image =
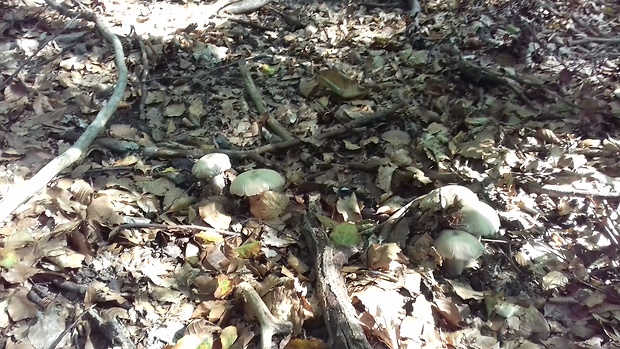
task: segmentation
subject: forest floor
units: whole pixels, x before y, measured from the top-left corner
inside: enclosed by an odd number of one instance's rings
[[[0,3],[0,346],[6,348],[335,348],[620,348],[620,256],[620,4],[611,0],[583,2],[548,0],[398,2],[250,0],[230,4],[127,0],[64,1],[69,10],[61,13],[43,1],[11,0]],[[434,242],[442,230],[462,226],[462,206],[423,203],[450,183],[466,187],[493,210],[484,217],[499,217],[501,225],[482,240],[485,253],[457,276],[448,275]],[[283,176],[285,186],[250,198],[231,194],[230,183],[246,171],[269,167]],[[233,165],[223,173],[222,189],[196,177],[194,165],[203,154],[226,153]],[[105,112],[114,116],[105,125],[98,122]],[[81,136],[100,126],[90,140]],[[240,3],[254,8],[233,10]]]

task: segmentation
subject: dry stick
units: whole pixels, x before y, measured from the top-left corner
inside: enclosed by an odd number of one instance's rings
[[[122,45],[118,37],[111,32],[103,21],[90,12],[83,11],[79,13],[80,17],[93,21],[101,33],[113,46],[115,57],[115,64],[118,70],[118,80],[113,92],[105,106],[100,110],[95,119],[86,129],[82,136],[68,149],[62,154],[58,156],[46,165],[34,176],[22,184],[12,187],[0,203],[0,222],[4,221],[15,210],[48,184],[55,176],[80,158],[105,126],[116,110],[122,99],[127,83],[127,70],[124,59],[125,59]],[[48,5],[63,15],[70,17],[76,14],[49,0],[44,0]]]
[[[293,326],[291,322],[278,319],[273,316],[260,296],[250,283],[243,281],[237,287],[237,289],[245,299],[247,303],[251,308],[258,320],[261,328],[261,340],[260,349],[272,349],[273,335],[280,334],[287,335],[291,333]]]
[[[197,159],[206,154],[213,153],[223,153],[236,158],[250,158],[257,155],[304,145],[304,140],[300,139],[292,139],[292,140],[269,144],[250,150],[234,150],[222,149],[202,150],[195,152],[188,150],[174,150],[154,148],[147,148],[145,151],[147,157],[159,157],[166,158],[191,156]],[[320,141],[341,136],[354,129],[388,118],[407,105],[407,103],[402,102],[387,110],[378,112],[371,115],[359,118],[337,127],[331,130],[320,133],[310,138],[311,141]]]
[[[620,42],[620,38],[616,37],[612,38],[592,37],[588,37],[578,40],[570,41],[570,44],[575,45],[581,45],[591,43],[598,43],[602,44],[611,45],[619,44]]]
[[[380,232],[380,236],[382,240],[387,240],[388,236],[392,230],[394,226],[402,220],[409,211],[413,205],[417,204],[420,200],[426,196],[425,195],[412,200],[408,203],[402,207],[393,214],[384,222],[377,226],[371,231],[373,232],[380,228],[381,228]]]
[[[70,326],[66,327],[56,338],[52,344],[47,348],[44,349],[55,349],[61,342],[64,337],[78,325],[82,318],[87,312],[92,310],[94,308],[95,304],[91,304],[87,309],[83,311],[76,317],[74,319]]]
[[[227,236],[240,236],[239,233],[202,226],[196,225],[172,225],[152,223],[127,223],[118,226],[114,228],[110,234],[111,236],[114,235],[114,232],[124,229],[150,229],[173,230],[195,230],[212,232]]]
[[[146,48],[142,38],[138,36],[132,24],[131,29],[131,33],[134,39],[138,42],[141,52],[142,73],[140,79],[140,87],[141,97],[139,106],[140,120],[146,119],[146,110],[145,112],[146,104],[147,90],[146,86],[146,82],[148,77],[149,67],[149,63],[148,58],[146,52]]]
[[[267,116],[267,125],[271,130],[274,133],[279,136],[282,140],[287,141],[296,139],[274,118],[270,114],[266,107],[256,86],[253,81],[244,59],[245,58],[239,59],[239,68],[244,80],[246,87],[248,93],[256,106],[257,109],[260,114]]]

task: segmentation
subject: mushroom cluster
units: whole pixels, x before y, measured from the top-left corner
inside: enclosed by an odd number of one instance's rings
[[[244,172],[238,175],[232,182],[229,189],[232,194],[242,197],[248,197],[250,202],[250,211],[256,218],[268,220],[278,217],[284,210],[288,204],[288,197],[281,193],[285,184],[285,180],[278,172],[268,169],[255,169]],[[205,188],[209,189],[211,194],[220,195],[223,193],[226,185],[226,171],[231,169],[231,161],[227,154],[219,153],[211,153],[200,158],[194,165],[192,169],[192,174],[199,180],[200,180]]]
[[[451,229],[442,230],[434,244],[436,250],[443,259],[443,268],[445,273],[450,276],[457,276],[461,274],[467,265],[482,255],[485,247],[479,242],[480,238],[496,234],[500,228],[500,219],[496,211],[488,204],[480,201],[475,193],[466,187],[455,185],[449,185],[431,191],[420,203],[420,208],[426,210],[455,208],[456,212],[450,224]]]

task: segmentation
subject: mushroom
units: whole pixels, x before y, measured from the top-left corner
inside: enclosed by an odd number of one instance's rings
[[[276,171],[268,169],[254,169],[242,173],[235,178],[231,184],[230,189],[231,193],[238,196],[252,196],[260,194],[266,191],[274,191],[278,192],[283,189],[285,182],[284,178]]]
[[[249,197],[250,201],[250,211],[256,218],[269,220],[275,218],[285,209],[288,204],[288,198],[279,192],[284,188],[285,180],[278,172],[268,169],[255,169],[243,173],[237,176],[230,185],[230,192],[235,195],[244,197],[245,196]]]
[[[472,191],[464,186],[454,185],[447,185],[433,190],[424,197],[420,203],[419,207],[424,210],[435,209],[439,207],[444,209],[450,207],[459,201],[461,205],[470,204],[475,205],[478,201],[477,195]]]
[[[461,208],[457,214],[461,217],[453,227],[459,229],[463,230],[479,238],[496,234],[499,230],[500,226],[500,219],[495,209],[483,202],[479,202],[475,204],[465,203]]]
[[[476,237],[462,230],[451,230],[447,229],[440,232],[439,236],[434,243],[435,248],[443,260],[442,268],[447,276],[457,276],[461,274],[467,265],[484,254],[484,247]]]
[[[192,168],[192,174],[199,180],[208,182],[210,187],[214,194],[219,195],[221,194],[226,184],[224,172],[231,168],[231,163],[228,155],[221,153],[211,153],[202,157],[196,162]]]

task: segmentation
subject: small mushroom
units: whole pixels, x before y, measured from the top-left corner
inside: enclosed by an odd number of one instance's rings
[[[199,180],[208,182],[211,190],[214,194],[219,195],[221,194],[226,184],[224,172],[232,166],[228,155],[221,153],[211,153],[202,157],[196,162],[192,168],[192,174]]]
[[[238,196],[252,196],[260,194],[266,191],[274,191],[278,192],[283,189],[285,182],[284,178],[277,172],[269,169],[254,169],[242,173],[235,178],[231,184],[230,189],[231,193]]]
[[[464,186],[454,185],[447,185],[436,189],[435,189],[428,193],[421,201],[419,207],[424,210],[442,208],[444,209],[452,206],[457,203],[464,205],[469,203],[475,205],[478,201],[478,197],[474,192]]]
[[[285,184],[285,180],[278,172],[268,169],[255,169],[243,173],[237,176],[230,186],[230,192],[235,195],[245,197],[249,197],[250,205],[250,211],[256,218],[269,220],[277,217],[285,209],[288,204],[288,199],[285,195],[280,194]]]
[[[474,205],[467,203],[462,206],[458,213],[460,217],[454,227],[455,228],[463,230],[479,238],[494,235],[499,231],[500,225],[500,219],[498,213],[489,205],[483,202],[479,202]]]
[[[444,259],[442,268],[447,276],[453,277],[461,274],[467,265],[484,254],[484,247],[476,237],[462,230],[444,230],[440,232],[439,236],[434,243],[435,248],[439,254]]]

